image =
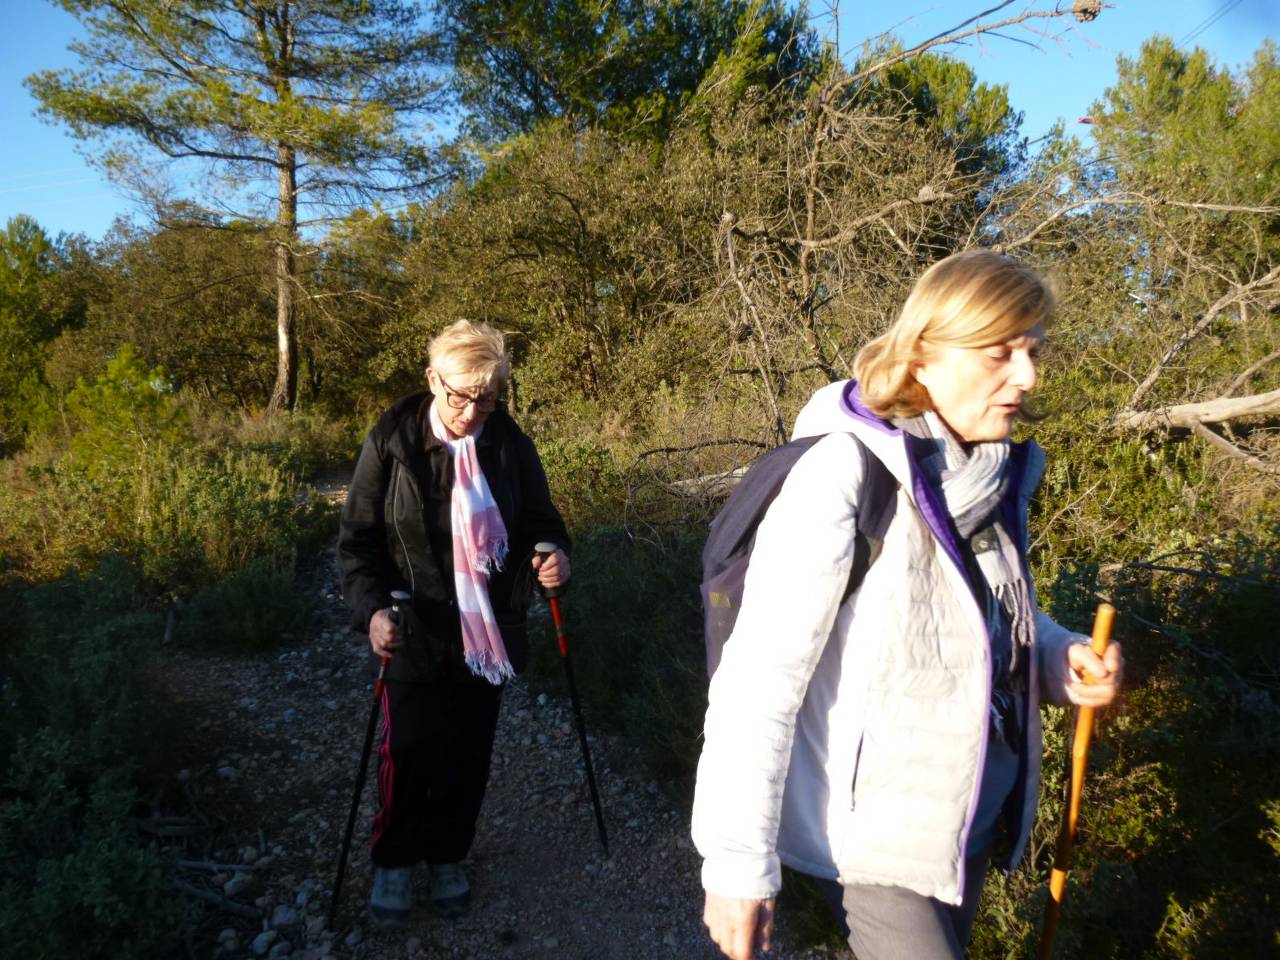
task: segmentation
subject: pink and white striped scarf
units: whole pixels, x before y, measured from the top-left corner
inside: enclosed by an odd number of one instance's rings
[[[489,574],[502,568],[508,551],[507,531],[477,458],[475,436],[451,438],[433,402],[430,408],[430,421],[433,435],[448,447],[454,459],[454,479],[451,498],[451,518],[455,588],[460,617],[465,661],[471,672],[497,685],[514,675],[492,608],[488,591]]]

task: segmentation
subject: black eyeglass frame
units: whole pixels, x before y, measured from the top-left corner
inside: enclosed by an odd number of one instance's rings
[[[436,370],[435,375],[444,389],[446,401],[452,409],[465,410],[468,405],[474,404],[478,412],[485,413],[493,412],[501,400],[496,393],[488,396],[475,397],[453,389]],[[457,402],[459,398],[461,403]]]

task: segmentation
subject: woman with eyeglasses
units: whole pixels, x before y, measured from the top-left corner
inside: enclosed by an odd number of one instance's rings
[[[378,776],[379,810],[373,821],[371,919],[381,927],[403,926],[412,906],[412,866],[427,863],[431,904],[443,916],[459,916],[469,908],[470,888],[460,864],[470,848],[487,781],[503,682],[522,670],[527,658],[525,618],[534,576],[546,587],[560,586],[570,579],[569,539],[533,444],[507,413],[500,399],[510,368],[503,335],[488,325],[457,320],[430,343],[426,391],[407,396],[384,413],[363,444],[342,515],[338,547],[344,594],[356,630],[368,633],[375,664],[388,655]],[[392,591],[405,591],[413,598],[400,625],[391,617]],[[558,545],[554,553],[541,558],[532,549],[540,540]]]

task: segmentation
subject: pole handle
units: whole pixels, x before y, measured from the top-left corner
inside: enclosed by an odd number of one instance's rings
[[[559,548],[556,544],[545,541],[537,543],[534,547],[534,551],[535,555],[544,559],[552,554]],[[540,588],[545,596],[549,599],[557,598],[563,594],[563,587],[546,587],[539,584]]]

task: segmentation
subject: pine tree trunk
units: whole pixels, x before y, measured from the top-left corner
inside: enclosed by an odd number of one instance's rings
[[[283,411],[292,412],[296,403],[298,366],[297,357],[296,315],[296,266],[294,252],[297,230],[296,154],[292,145],[282,144],[278,146],[279,192],[278,236],[275,251],[275,272],[277,288],[277,326],[278,360],[277,377],[267,412],[272,415]]]

